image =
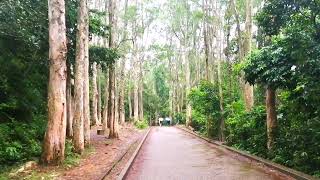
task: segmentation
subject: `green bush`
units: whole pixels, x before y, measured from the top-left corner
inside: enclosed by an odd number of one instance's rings
[[[173,118],[173,124],[185,124],[186,122],[186,118],[184,113],[176,113]]]
[[[139,129],[145,129],[149,127],[148,122],[149,121],[144,120],[142,121],[138,121],[134,122],[135,127]]]
[[[219,92],[216,86],[215,86],[210,82],[202,80],[197,88],[193,88],[189,94],[188,99],[192,106],[192,127],[197,131],[202,133],[206,132],[206,135],[217,139],[219,135],[221,118],[220,107],[219,97],[218,96]]]
[[[239,149],[247,151],[253,154],[258,155],[263,157],[267,157],[267,150],[266,143],[267,145],[266,124],[266,114],[264,106],[256,106],[251,112],[246,112],[243,102],[239,101],[240,102],[235,102],[228,106],[226,110],[229,114],[226,120],[226,126],[227,144],[235,147]]]
[[[10,122],[0,124],[0,169],[6,166],[10,166],[15,164],[29,160],[35,157],[39,157],[41,152],[41,142],[44,136],[45,124],[44,117],[38,117],[33,121],[29,123],[24,122],[24,123],[13,120]]]

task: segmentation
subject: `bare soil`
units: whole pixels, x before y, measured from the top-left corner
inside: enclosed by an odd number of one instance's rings
[[[37,180],[53,180],[91,180],[112,179],[116,179],[116,177],[121,171],[139,143],[142,139],[146,131],[147,130],[138,130],[131,124],[126,124],[120,127],[119,134],[119,139],[109,139],[103,135],[97,135],[97,129],[101,129],[101,127],[93,127],[91,131],[91,146],[92,152],[86,153],[82,155],[80,161],[78,165],[72,167],[68,167],[65,165],[57,167],[46,167],[35,165],[37,166],[27,169],[26,169],[21,172],[14,173],[6,178],[0,177],[0,179],[16,179],[18,180],[23,179],[30,180],[28,179]]]
[[[95,149],[95,153],[86,158],[82,160],[79,166],[73,168],[62,172],[58,179],[69,180],[99,180],[104,178],[108,172],[110,173],[112,169],[118,162],[117,162],[127,151],[131,149],[134,144],[142,138],[145,131],[141,131],[136,129],[131,125],[125,125],[120,129],[119,134],[120,139],[108,139],[104,136],[98,135],[96,133],[96,129],[93,129],[91,136],[92,145]],[[122,169],[117,166],[119,170],[119,173]],[[118,172],[112,172],[116,174]]]

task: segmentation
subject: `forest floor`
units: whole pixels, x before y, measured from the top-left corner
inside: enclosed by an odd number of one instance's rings
[[[91,135],[91,147],[87,149],[81,157],[77,158],[66,159],[66,164],[59,167],[47,167],[37,166],[19,173],[11,173],[10,179],[48,179],[77,180],[77,179],[86,180],[114,179],[119,174],[123,167],[131,156],[135,149],[135,148],[139,143],[146,131],[144,130],[137,130],[132,124],[127,124],[119,128],[119,139],[109,139],[101,135],[97,135],[97,127],[92,128]]]

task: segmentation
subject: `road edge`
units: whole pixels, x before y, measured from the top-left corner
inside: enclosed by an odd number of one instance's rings
[[[316,178],[312,176],[296,170],[292,169],[276,163],[270,161],[254,155],[249,154],[245,152],[222,144],[210,139],[203,137],[196,133],[190,130],[185,127],[177,126],[174,127],[181,130],[182,130],[191,134],[210,143],[225,149],[231,152],[236,153],[247,158],[256,162],[261,163],[266,166],[273,169],[285,174],[298,180],[320,180],[320,179]]]
[[[117,180],[124,180],[126,177],[128,172],[137,156],[141,149],[141,148],[150,132],[152,129],[152,127],[150,127],[147,131],[140,143],[129,160],[126,164],[124,168],[122,169],[120,174],[118,175]]]

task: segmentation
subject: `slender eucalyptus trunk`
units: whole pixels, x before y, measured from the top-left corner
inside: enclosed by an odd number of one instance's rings
[[[98,91],[98,97],[97,102],[98,100],[97,105],[98,107],[97,108],[98,122],[99,126],[102,122],[102,111],[101,113],[102,107],[102,100],[101,93],[102,95],[101,86],[101,81],[100,77],[101,73],[101,67],[102,66],[98,65],[97,75],[98,75],[97,81]]]
[[[223,90],[222,85],[223,87],[222,74],[222,66],[221,68],[223,48],[224,46],[222,38],[223,38],[222,33],[222,24],[221,24],[219,36],[220,40],[219,41],[219,53],[218,68],[218,81],[219,93],[220,115],[221,119],[220,120],[220,141],[225,141],[225,126],[224,111],[224,107],[223,103],[224,101]]]
[[[103,121],[102,124],[102,128],[105,135],[109,135],[107,134],[108,128],[108,112],[109,96],[109,78],[110,77],[106,76],[105,88],[104,99],[104,105],[102,121]],[[108,73],[109,72],[105,73],[108,74]]]
[[[84,130],[84,123],[85,115],[84,108],[85,102],[84,104],[85,76],[86,56],[86,52],[85,47],[86,49],[87,29],[87,21],[86,19],[88,14],[87,9],[87,0],[81,0],[78,13],[78,26],[76,50],[75,81],[75,110],[73,128],[74,133],[73,138],[74,152],[81,154],[84,149],[84,141],[85,137]]]
[[[252,0],[246,0],[246,18],[245,29],[246,29],[244,42],[243,47],[244,52],[244,56],[246,56],[250,53],[252,44]],[[246,110],[249,111],[253,108],[254,104],[254,92],[253,85],[252,87],[249,83],[245,83],[244,81],[244,94],[245,98]]]
[[[49,69],[48,101],[48,121],[47,128],[44,139],[41,160],[42,164],[56,165],[62,163],[64,159],[65,142],[66,130],[66,119],[67,115],[66,110],[66,73],[67,69],[66,64],[66,55],[67,51],[66,40],[65,8],[65,4],[64,0],[48,0],[48,5],[49,35],[49,60],[50,64]]]
[[[125,96],[125,66],[126,60],[124,57],[121,61],[120,70],[120,74],[119,91],[119,120],[120,124],[124,124],[125,122]],[[125,32],[124,30],[123,36],[123,40],[126,40],[127,36],[127,32],[126,31],[128,23],[126,18],[125,20],[124,25]],[[127,14],[128,8],[128,0],[125,0],[125,14]]]
[[[97,125],[99,121],[98,118],[98,94],[97,77],[97,64],[95,61],[92,66],[92,120],[94,125]]]
[[[206,20],[207,21],[208,12],[207,8],[208,9],[206,0],[203,0],[203,10],[205,13],[203,23],[203,32],[204,38],[205,54],[205,76],[207,81],[211,80],[210,79],[209,66],[209,43],[207,29],[207,24]]]
[[[183,58],[185,62],[186,79],[186,94],[185,96],[187,100],[187,98],[189,93],[191,89],[190,71],[190,64],[189,59],[186,59],[186,55],[187,54],[183,53]],[[187,101],[186,102],[186,127],[191,126],[192,110],[191,104]]]
[[[268,136],[267,146],[268,150],[272,151],[274,147],[276,135],[277,127],[277,122],[276,103],[276,90],[273,88],[269,86],[268,85],[266,92],[266,102],[267,120],[267,138]]]
[[[132,96],[131,88],[128,88],[128,104],[129,114],[129,118],[131,121],[133,117],[132,116],[133,112],[132,111],[132,100],[131,96]]]
[[[110,129],[109,138],[117,138],[119,137],[117,128],[115,103],[115,63],[114,63],[110,65],[109,70],[109,93],[108,112],[108,125]],[[110,49],[115,47],[115,36],[116,22],[115,13],[116,5],[116,1],[114,0],[110,0],[109,3],[109,18],[110,28],[109,45]]]
[[[73,122],[73,112],[72,103],[73,99],[72,92],[71,75],[71,68],[69,63],[67,66],[67,72],[66,93],[66,98],[67,104],[66,102],[67,108],[67,128],[66,133],[67,137],[71,138],[73,135],[73,130],[72,126]]]
[[[85,17],[84,18],[86,26],[85,33],[86,38],[85,41],[85,50],[84,48],[85,54],[84,74],[84,99],[84,142],[86,147],[89,147],[90,145],[91,138],[90,137],[90,128],[91,124],[90,119],[90,97],[89,90],[90,92],[89,81],[90,81],[89,76],[89,23],[88,0],[86,0],[86,6],[84,7],[84,11],[86,11]]]
[[[124,102],[125,90],[125,72],[124,74],[125,66],[125,59],[122,59],[120,70],[120,74],[119,91],[119,120],[120,124],[124,124],[125,122],[125,106]]]
[[[139,94],[138,87],[138,83],[134,80],[133,84],[135,85],[133,85],[134,101],[133,99],[134,105],[133,103],[134,108],[133,106],[134,112],[134,121],[138,121],[139,119]],[[137,72],[133,72],[136,74],[137,74]],[[137,77],[137,75],[134,76]]]
[[[144,120],[144,113],[143,98],[143,68],[142,70],[143,59],[139,61],[139,83],[138,81],[139,85],[138,89],[139,91],[139,119],[140,121]]]

